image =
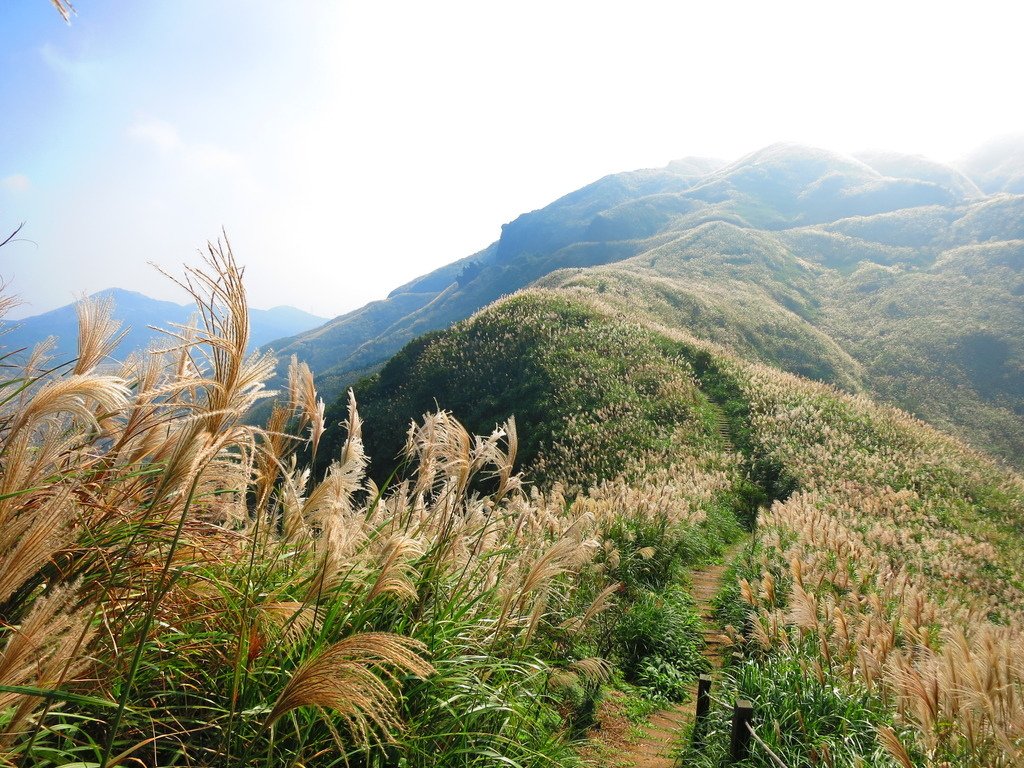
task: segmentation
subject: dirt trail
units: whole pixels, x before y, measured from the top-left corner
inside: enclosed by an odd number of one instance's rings
[[[652,714],[641,738],[634,742],[623,745],[620,752],[614,755],[611,765],[636,768],[673,768],[675,764],[672,754],[678,744],[679,734],[693,718],[695,713],[696,685],[694,686],[690,700],[681,704],[673,705]],[[704,655],[715,671],[719,668],[727,651],[728,639],[717,626],[712,601],[722,586],[726,565],[712,565],[692,572],[691,577],[693,586],[692,593],[705,626],[704,637],[706,644]],[[726,554],[726,563],[738,551],[738,547]]]

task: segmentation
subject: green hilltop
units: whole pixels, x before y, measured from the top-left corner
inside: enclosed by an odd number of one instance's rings
[[[408,472],[399,461],[410,421],[439,408],[451,411],[472,432],[485,435],[514,413],[519,437],[519,467],[542,489],[557,481],[570,497],[612,481],[640,485],[672,467],[697,467],[702,472],[731,472],[730,504],[742,517],[794,493],[822,492],[815,504],[847,496],[857,487],[914,493],[927,520],[908,515],[887,521],[903,530],[928,527],[924,540],[984,542],[984,568],[957,586],[936,581],[935,590],[969,601],[981,594],[999,594],[1001,607],[992,614],[1009,618],[1024,610],[1024,554],[1017,543],[1024,512],[1024,482],[1019,475],[902,411],[748,360],[726,348],[603,301],[604,294],[568,289],[530,289],[502,300],[447,330],[425,335],[403,349],[376,374],[361,381],[354,390],[364,421],[363,438],[374,476],[380,484]],[[343,436],[330,430],[319,452],[323,464],[338,454]],[[344,418],[346,404],[327,409],[328,424]],[[922,560],[920,579],[939,578],[939,572]]]

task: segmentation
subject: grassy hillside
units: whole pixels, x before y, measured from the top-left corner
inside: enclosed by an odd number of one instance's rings
[[[672,346],[656,335],[612,320],[588,306],[556,295],[533,292],[501,301],[449,331],[427,335],[407,346],[356,392],[367,424],[363,442],[374,459],[373,474],[383,481],[396,467],[389,458],[399,455],[410,419],[438,408],[453,412],[471,431],[483,434],[514,413],[520,436],[518,457],[532,478],[586,487],[622,475],[635,477],[646,462],[668,464],[678,457],[722,450],[715,410],[695,385],[691,369]],[[339,437],[329,431],[325,441],[326,455],[332,454]],[[339,409],[329,409],[326,421],[334,421]]]
[[[600,303],[604,295],[567,290],[528,292],[492,306],[468,321],[418,341],[357,389],[366,412],[396,427],[377,436],[387,456],[404,442],[398,425],[429,405],[427,391],[456,413],[486,424],[504,409],[521,417],[520,433],[538,428],[545,437],[525,450],[543,485],[564,476],[599,483],[621,472],[632,485],[654,478],[676,478],[680,467],[727,470],[730,450],[746,483],[732,483],[732,509],[780,499],[763,517],[755,549],[737,565],[737,579],[721,599],[744,660],[726,674],[728,694],[754,699],[761,734],[788,765],[813,764],[815,754],[830,751],[836,764],[923,765],[946,760],[955,765],[1005,765],[1024,757],[1024,735],[1018,700],[1024,681],[1010,655],[1023,639],[1019,627],[1024,615],[1024,554],[1019,545],[1024,518],[1024,479],[903,412],[741,358],[712,344]],[[714,713],[703,752],[689,755],[696,765],[717,765],[729,741],[725,708]],[[971,665],[977,675],[1004,675],[995,687],[974,676],[954,684],[944,664]],[[927,714],[928,694],[914,680],[937,680],[941,717]],[[776,765],[762,750],[751,765]],[[642,375],[634,378],[617,369],[620,360]],[[980,710],[965,703],[985,701]]]
[[[886,177],[910,179],[936,184],[952,191],[964,199],[981,198],[984,194],[974,182],[964,174],[954,168],[928,159],[922,156],[888,152],[858,152],[854,157]]]
[[[1021,700],[1024,678],[1016,661],[1022,641],[1021,622],[1024,605],[1020,536],[1024,510],[1024,480],[907,416],[768,369],[741,366],[744,392],[751,402],[757,440],[793,477],[800,489],[762,518],[757,543],[735,564],[735,582],[720,596],[722,615],[733,623],[740,661],[728,671],[720,696],[750,699],[756,708],[755,727],[772,752],[790,765],[806,764],[824,753],[837,765],[869,764],[987,766],[1017,765],[1024,757]],[[728,712],[715,709],[703,735],[710,748],[685,754],[688,765],[717,766],[728,747]],[[757,745],[755,765],[771,765],[766,750]]]
[[[312,332],[274,345],[284,355],[296,353],[311,364],[329,401],[417,336],[464,319],[496,299],[528,285],[580,292],[606,306],[725,344],[746,357],[892,402],[1018,465],[1024,455],[1024,401],[1019,390],[1024,320],[1020,307],[1020,243],[1024,237],[1024,196],[980,190],[967,173],[911,155],[864,153],[855,158],[790,145],[774,145],[730,164],[692,159],[670,164],[665,170],[614,174],[504,226],[501,239],[482,251],[399,288],[388,297]]]
[[[737,450],[750,461],[771,461],[803,491],[844,487],[848,483],[913,492],[944,506],[942,525],[960,536],[977,536],[996,548],[990,567],[971,574],[1003,597],[995,605],[1008,616],[1024,609],[1023,560],[1014,536],[1024,522],[1020,477],[903,412],[874,405],[870,400],[757,363],[675,329],[653,324],[639,315],[628,316],[569,291],[531,290],[497,303],[450,330],[422,337],[355,389],[363,412],[378,424],[363,431],[366,445],[373,445],[386,474],[396,467],[385,458],[400,453],[409,421],[440,405],[482,433],[511,413],[518,419],[521,463],[543,486],[559,479],[581,489],[621,476],[636,479],[648,470],[680,460]],[[982,584],[936,584],[945,592],[965,587],[974,595]],[[328,410],[327,422],[341,418],[340,410]],[[910,519],[896,522],[906,529]]]
[[[0,416],[0,760],[4,765],[317,766],[580,766],[571,742],[589,729],[603,687],[614,679],[642,705],[681,698],[701,666],[699,617],[681,585],[688,568],[717,556],[742,533],[733,512],[747,481],[706,400],[656,336],[617,324],[584,307],[544,296],[502,304],[514,322],[530,325],[542,346],[546,333],[588,347],[535,365],[568,389],[538,388],[570,411],[601,400],[618,407],[610,440],[592,430],[555,429],[564,442],[551,459],[592,452],[591,475],[616,473],[619,452],[628,451],[638,482],[607,481],[567,499],[553,480],[545,494],[527,488],[516,470],[518,432],[510,419],[474,438],[447,412],[426,413],[409,433],[402,482],[378,487],[367,476],[362,420],[353,401],[345,411],[346,435],[318,482],[296,461],[300,446],[324,456],[324,416],[307,365],[292,365],[288,401],[278,404],[265,427],[246,426],[240,419],[262,394],[275,362],[265,355],[250,356],[240,271],[229,253],[211,246],[208,269],[188,272],[205,325],[177,354],[134,359],[115,372],[97,371],[113,344],[111,316],[99,306],[85,313],[74,369],[54,376],[39,356],[24,370],[5,365]],[[497,316],[481,318],[479,341],[455,338],[443,353],[508,351],[515,338]],[[601,368],[602,356],[636,346],[633,361],[653,366],[630,387],[618,388],[622,367]],[[637,460],[671,455],[672,467],[640,472]],[[642,430],[666,426],[645,444]],[[526,392],[518,402],[533,403],[540,394]]]
[[[1022,245],[1024,197],[1005,197],[972,204],[956,210],[932,207],[841,220],[827,225],[767,233],[723,222],[705,223],[626,261],[585,270],[561,270],[537,282],[540,287],[572,290],[630,315],[680,329],[728,346],[744,356],[856,392],[865,392],[902,407],[1018,465],[1024,453],[1024,396],[1019,385],[1024,379],[1024,306],[1020,301],[1024,252]]]
[[[709,162],[693,161],[675,169],[639,171],[610,175],[503,226],[500,239],[487,248],[393,290],[386,299],[336,319],[307,334],[278,340],[272,346],[282,360],[296,353],[311,363],[327,396],[336,398],[361,370],[378,365],[415,337],[465,318],[501,296],[525,286],[556,268],[607,263],[628,257],[645,248],[643,239],[655,233],[665,221],[659,205],[638,224],[634,215],[625,226],[615,216],[605,225],[601,215],[629,202],[647,198],[677,200],[676,195],[695,182],[694,169],[710,168]]]
[[[587,735],[603,692],[615,686],[639,712],[685,698],[702,667],[702,623],[687,590],[688,569],[717,558],[760,518],[752,549],[734,566],[738,579],[722,599],[742,661],[725,677],[726,697],[742,693],[758,702],[758,731],[789,765],[811,764],[827,752],[836,765],[1007,765],[1024,758],[1019,653],[1024,603],[1020,531],[1024,515],[1024,480],[914,418],[731,353],[574,289],[526,292],[496,303],[454,328],[420,338],[358,389],[365,424],[354,399],[324,414],[307,365],[291,366],[289,394],[263,429],[240,422],[273,371],[273,359],[247,355],[244,291],[231,254],[211,248],[209,270],[189,273],[208,324],[175,356],[132,361],[115,373],[96,370],[112,344],[110,317],[100,309],[87,313],[74,369],[53,377],[42,358],[8,374],[0,407],[0,758],[6,764],[111,766],[129,761],[162,766],[580,766],[574,741]],[[713,763],[725,748],[724,709],[715,707],[698,760]],[[755,752],[751,765],[773,765],[766,752]],[[319,464],[311,473],[300,461],[304,451]],[[482,430],[473,437],[455,416]],[[342,435],[323,429],[342,419]]]
[[[862,386],[858,364],[834,341],[815,327],[820,311],[816,285],[824,271],[792,255],[769,233],[754,231],[723,222],[710,222],[688,231],[669,242],[626,261],[594,270],[556,272],[537,284],[595,295],[602,303],[638,318],[652,319],[666,326],[688,329],[693,334],[729,346],[750,357],[773,363],[807,376],[833,382],[855,391]]]

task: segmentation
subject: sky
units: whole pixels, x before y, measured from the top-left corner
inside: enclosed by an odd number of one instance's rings
[[[674,2],[567,0],[500,2],[329,2],[325,0],[73,0],[77,13],[66,25],[47,0],[1,0],[0,22],[0,240],[24,221],[18,240],[0,249],[0,277],[25,303],[9,317],[37,314],[104,288],[119,287],[185,303],[185,296],[150,263],[174,273],[199,261],[199,249],[225,231],[246,274],[250,305],[263,308],[286,304],[329,318],[355,309],[419,275],[480,250],[497,239],[502,224],[609,173],[664,164],[692,154],[732,160],[776,141],[792,141],[844,152],[884,148],[953,162],[992,137],[1024,131],[1024,102],[1019,97],[1019,34],[1024,11],[1007,2]]]

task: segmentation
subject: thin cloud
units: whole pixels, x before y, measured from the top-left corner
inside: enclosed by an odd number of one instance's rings
[[[71,58],[49,43],[45,43],[38,49],[43,62],[55,73],[77,85],[86,86],[94,84],[98,78],[101,67],[98,62],[89,60]]]
[[[13,193],[19,193],[27,191],[31,186],[30,178],[23,174],[12,174],[0,179],[0,189]]]
[[[187,157],[189,163],[199,171],[234,171],[243,170],[245,165],[243,157],[239,154],[214,145],[201,144],[188,148]]]
[[[129,137],[153,148],[163,155],[172,155],[190,169],[202,172],[241,170],[245,165],[243,157],[237,153],[219,146],[205,143],[187,143],[183,140],[177,127],[166,121],[153,118],[142,118],[131,124],[126,131]]]
[[[127,130],[129,137],[154,147],[162,153],[168,153],[184,146],[176,127],[165,121],[154,119],[142,119],[129,126]]]

